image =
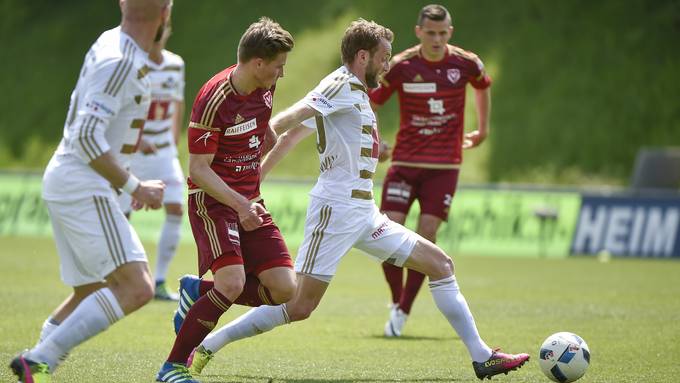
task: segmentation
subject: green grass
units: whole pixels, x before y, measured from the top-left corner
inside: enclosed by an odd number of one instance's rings
[[[472,309],[481,333],[491,346],[502,346],[510,352],[529,351],[534,359],[518,372],[493,380],[503,382],[547,382],[535,360],[539,345],[550,333],[571,330],[585,338],[592,352],[592,364],[582,382],[676,382],[680,367],[674,361],[680,350],[680,286],[677,282],[680,262],[646,260],[616,260],[602,264],[591,258],[547,259],[461,257],[456,258],[459,282]],[[378,266],[358,253],[351,253],[344,261],[323,302],[310,320],[277,329],[270,333],[231,345],[220,352],[202,376],[204,382],[406,382],[466,382],[475,380],[467,353],[462,344],[436,309],[426,288],[417,301],[402,339],[388,340],[380,337],[386,316],[387,289]],[[3,286],[0,290],[0,304],[3,308],[0,323],[0,359],[6,364],[16,352],[33,344],[37,337],[43,320],[69,291],[59,280],[57,259],[52,241],[48,238],[2,237],[0,241],[0,264]],[[170,320],[175,304],[153,302],[99,336],[78,347],[54,377],[54,382],[150,382],[171,347],[174,337]],[[194,246],[182,245],[170,271],[172,277],[195,270]],[[222,317],[222,324],[245,311],[237,306]],[[0,381],[11,381],[9,369],[2,367],[0,371]],[[150,245],[146,247],[151,255],[156,250]]]

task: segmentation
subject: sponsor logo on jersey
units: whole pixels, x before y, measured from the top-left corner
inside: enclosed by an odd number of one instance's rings
[[[249,140],[249,148],[257,148],[259,147],[261,143],[258,136],[256,135],[252,135]]]
[[[412,81],[415,82],[423,82],[423,79],[421,75],[419,74],[417,74],[413,79]]]
[[[172,77],[168,77],[167,80],[162,83],[161,86],[164,89],[174,89],[178,87],[179,85],[177,81]]]
[[[447,70],[447,79],[453,84],[455,84],[460,79],[461,75],[460,70],[456,68],[452,68]]]
[[[113,116],[114,115],[114,111],[102,102],[95,100],[90,100],[86,105],[87,108],[94,112],[99,112],[99,113],[103,112],[109,115],[109,116]]]
[[[235,124],[238,124],[244,121],[244,118],[239,114],[237,114],[234,121]]]
[[[436,93],[437,89],[436,83],[431,82],[429,83],[404,83],[403,88],[404,92],[409,93]]]
[[[196,138],[195,143],[197,143],[201,140],[205,141],[204,142],[204,146],[207,146],[207,140],[212,136],[212,132],[209,131],[205,133],[197,139]]]
[[[430,108],[430,113],[435,114],[443,115],[445,112],[443,100],[433,99],[435,98],[430,98],[427,102]]]
[[[334,108],[334,106],[329,100],[324,97],[313,97],[312,100],[316,105],[330,109]]]
[[[266,106],[270,109],[272,108],[273,102],[273,97],[271,91],[267,91],[267,92],[263,94],[263,100]]]
[[[252,119],[247,121],[233,126],[225,129],[224,134],[226,136],[233,136],[243,134],[255,130],[257,127],[256,117]]]

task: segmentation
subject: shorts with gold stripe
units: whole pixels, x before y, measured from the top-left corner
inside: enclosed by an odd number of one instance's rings
[[[241,228],[237,213],[231,208],[219,202],[203,191],[196,191],[189,194],[188,207],[189,219],[198,251],[199,265],[199,275],[203,275],[209,270],[215,271],[222,267],[232,265],[243,265],[245,272],[257,276],[260,272],[277,267],[284,267],[293,268],[292,259],[279,229],[275,224],[269,214],[262,216],[263,224],[257,229],[250,231],[246,231]],[[259,202],[264,205],[264,201]]]
[[[410,230],[392,221],[379,211],[376,205],[355,205],[350,203],[311,196],[306,219],[304,237],[295,262],[295,272],[323,278],[317,278],[328,282],[334,274],[341,259],[351,248],[359,249],[380,261],[402,266],[420,237]]]
[[[79,286],[103,281],[105,277],[122,265],[132,262],[147,262],[146,254],[136,233],[122,212],[114,195],[98,196],[71,201],[46,201],[52,225],[53,234],[60,260],[61,277],[65,284],[72,286]]]

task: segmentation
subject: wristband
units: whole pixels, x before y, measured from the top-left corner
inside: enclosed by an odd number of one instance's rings
[[[122,190],[128,194],[132,195],[137,188],[139,187],[140,183],[139,179],[137,179],[131,172],[126,182],[121,188],[121,190]]]

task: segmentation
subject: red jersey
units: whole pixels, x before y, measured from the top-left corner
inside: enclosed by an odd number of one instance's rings
[[[262,154],[265,133],[272,113],[272,102],[274,89],[257,89],[247,96],[238,95],[232,86],[231,75],[236,65],[222,71],[209,80],[200,90],[193,104],[188,133],[189,152],[193,154],[216,154],[210,167],[229,187],[250,200],[258,199],[260,193],[260,161]],[[188,183],[190,191],[199,189],[189,178]]]
[[[399,93],[400,113],[400,125],[392,157],[392,163],[396,165],[430,168],[455,168],[461,163],[464,126],[465,90],[468,83],[479,90],[491,86],[491,80],[484,70],[483,63],[476,55],[450,44],[445,56],[440,62],[428,62],[420,53],[420,44],[404,51],[393,58],[389,71],[384,77],[379,88],[372,90],[369,95],[372,102],[379,105],[387,101],[395,90]]]

